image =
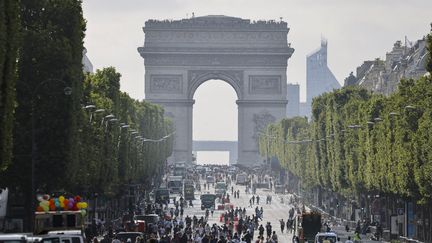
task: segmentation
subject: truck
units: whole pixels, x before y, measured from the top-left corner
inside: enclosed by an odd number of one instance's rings
[[[224,182],[218,182],[217,184],[216,182],[215,189],[215,193],[217,197],[221,197],[226,193],[227,187],[226,183]]]
[[[274,187],[274,193],[277,194],[285,194],[285,189],[284,185],[276,184]]]
[[[35,218],[34,233],[35,235],[42,234],[46,234],[50,231],[61,230],[77,230],[83,232],[84,230],[84,223],[85,219],[83,213],[80,211],[51,211],[47,212],[35,212]]]
[[[309,242],[313,242],[317,233],[319,233],[321,229],[321,214],[318,212],[313,212],[303,212],[295,217],[294,226],[294,236],[298,237],[299,241],[299,243]]]
[[[181,193],[183,188],[183,180],[182,176],[169,176],[167,180],[169,180],[168,181],[167,185],[170,192],[171,193]]]
[[[194,194],[194,182],[191,180],[185,180],[183,184],[183,196],[185,200],[193,200],[195,199]]]
[[[215,194],[202,194],[200,198],[201,202],[201,210],[208,209],[213,209],[214,211],[215,206],[215,202],[216,198],[217,198]]]
[[[156,189],[154,193],[155,201],[157,203],[165,203],[169,202],[170,198],[170,191],[169,189],[165,187],[161,187],[161,188]]]

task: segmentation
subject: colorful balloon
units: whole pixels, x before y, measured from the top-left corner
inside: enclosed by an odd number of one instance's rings
[[[89,206],[88,205],[86,202],[82,202],[82,208],[85,209]]]
[[[42,206],[44,212],[48,212],[49,210],[49,206],[44,206],[46,205]]]
[[[59,196],[58,200],[61,202],[63,202],[65,199],[65,197],[63,196]]]

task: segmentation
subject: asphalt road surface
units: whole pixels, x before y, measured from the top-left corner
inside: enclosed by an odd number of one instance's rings
[[[266,189],[257,189],[255,196],[259,194],[260,200],[260,205],[255,204],[252,208],[249,205],[249,200],[252,195],[245,194],[245,186],[238,186],[234,185],[234,190],[240,190],[240,198],[233,198],[231,194],[231,186],[228,191],[230,195],[230,202],[236,207],[246,208],[247,215],[250,216],[255,213],[255,206],[263,207],[263,220],[259,222],[265,226],[269,221],[272,226],[272,231],[276,231],[279,242],[291,242],[292,234],[285,232],[281,233],[279,220],[283,219],[285,222],[288,218],[288,211],[293,206],[281,202],[280,196],[273,193]],[[184,217],[196,215],[199,218],[205,215],[205,210],[201,210],[200,207],[201,203],[199,199],[200,192],[195,192],[196,200],[193,201],[194,206],[193,208],[189,207],[184,209]],[[211,224],[216,223],[220,225],[220,216],[225,210],[215,210],[212,218],[211,214],[208,221]],[[267,195],[272,195],[272,204],[266,204],[265,200]],[[202,190],[202,193],[214,193],[214,188],[211,186],[209,190]],[[256,239],[259,233],[255,230],[254,239]],[[283,195],[286,199],[289,195]],[[286,202],[285,198],[284,202]]]
[[[276,231],[279,242],[292,242],[292,233],[285,230],[283,234],[281,231],[280,226],[280,219],[283,219],[285,223],[288,218],[289,210],[294,206],[289,204],[289,198],[292,196],[288,194],[276,194],[268,189],[257,189],[255,196],[259,194],[260,200],[260,205],[255,204],[250,208],[249,200],[252,196],[252,194],[245,194],[245,186],[238,185],[234,185],[234,190],[240,190],[240,198],[233,198],[231,194],[231,186],[227,191],[230,195],[230,202],[236,207],[246,208],[248,217],[255,213],[255,206],[263,207],[263,220],[259,222],[264,226],[269,222],[272,224],[272,231]],[[211,188],[200,192],[195,191],[195,196],[196,200],[193,201],[194,207],[189,207],[184,209],[184,218],[188,215],[191,217],[195,215],[199,218],[205,215],[205,210],[200,209],[201,202],[199,200],[201,193],[214,193],[214,187],[209,187]],[[345,232],[344,226],[340,225],[341,226],[332,226],[332,231],[336,232],[341,239],[341,242],[345,242],[348,236],[352,236],[354,232]],[[215,210],[213,216],[210,215],[208,222],[211,224],[216,223],[221,226],[220,217],[224,210]],[[266,199],[267,195],[272,195],[272,204],[266,204]],[[373,242],[377,243],[379,241],[371,241],[366,239],[364,235],[361,242]],[[254,239],[257,239],[258,231],[255,231],[254,235]],[[200,188],[204,188],[203,185],[203,181]]]

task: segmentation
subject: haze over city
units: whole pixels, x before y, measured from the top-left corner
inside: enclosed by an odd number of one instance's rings
[[[322,38],[328,39],[328,65],[340,83],[364,61],[386,56],[384,49],[389,51],[396,40],[405,41],[405,37],[412,42],[421,38],[428,32],[432,1],[406,1],[398,0],[372,1],[346,1],[342,0],[320,1],[303,0],[291,1],[210,0],[206,1],[193,0],[183,1],[166,0],[158,1],[142,1],[138,0],[122,1],[110,1],[84,0],[83,5],[84,16],[87,20],[87,28],[85,42],[89,57],[95,68],[102,68],[106,66],[113,66],[122,74],[121,89],[137,99],[144,99],[144,68],[143,61],[136,48],[143,45],[144,36],[142,29],[146,20],[151,19],[163,20],[167,19],[174,20],[209,15],[223,15],[255,20],[282,20],[287,22],[290,29],[288,40],[295,52],[288,62],[287,75],[287,82],[300,84],[300,100],[306,100],[306,56],[319,47]],[[235,102],[237,98],[233,89],[224,82],[208,82],[198,89],[194,98],[196,102],[194,107],[193,138],[197,140],[237,140],[237,108]],[[203,152],[201,157],[210,154]]]
[[[306,243],[423,243],[432,242],[432,31],[432,0],[266,0],[0,0],[0,243],[48,243],[52,242],[97,243],[191,242],[198,243]]]

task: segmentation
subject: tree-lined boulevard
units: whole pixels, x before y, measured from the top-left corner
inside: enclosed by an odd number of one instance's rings
[[[276,122],[270,113],[254,114],[255,124],[247,124],[250,131],[255,129],[256,135],[246,134],[249,140],[256,139],[262,161],[224,166],[202,166],[193,161],[172,161],[173,152],[185,153],[188,149],[174,151],[176,137],[186,131],[177,131],[173,114],[160,105],[133,98],[120,87],[122,75],[113,67],[101,68],[92,73],[83,69],[84,38],[86,27],[80,0],[0,0],[0,243],[17,242],[5,233],[18,233],[22,242],[53,242],[49,230],[58,229],[71,239],[61,241],[110,242],[312,242],[318,231],[308,235],[308,220],[319,219],[318,228],[325,235],[316,242],[350,242],[349,237],[357,242],[381,241],[390,242],[432,242],[432,32],[425,37],[427,47],[424,55],[427,74],[417,79],[400,79],[397,91],[387,96],[374,93],[356,86],[349,86],[320,95],[313,100],[311,120],[306,117],[285,118]],[[276,102],[262,99],[268,90],[274,91],[271,81],[282,82],[284,78],[261,74],[249,77],[258,100],[243,100],[244,115],[252,105]],[[156,67],[153,88],[155,100],[164,89],[172,96],[183,94],[182,75],[161,73]],[[239,91],[242,87],[243,70],[219,71],[215,66],[212,70],[193,70],[187,74],[195,78],[194,89],[212,77],[227,77]],[[260,28],[267,24],[285,28],[286,22],[247,22],[248,28]],[[201,208],[206,194],[218,197],[213,207]],[[173,21],[148,21],[156,31]],[[184,199],[188,185],[193,187],[195,198],[189,201]],[[260,237],[259,225],[266,227],[269,221],[273,228]],[[208,17],[204,21],[226,21],[220,15]],[[151,50],[143,48],[145,59],[154,54]],[[189,110],[193,96],[182,104]],[[247,146],[242,144],[244,159],[248,156]],[[292,229],[280,228],[282,219]],[[179,108],[176,115],[185,117],[193,113],[183,114]],[[177,103],[159,99],[175,108]],[[217,67],[220,60],[215,59],[210,62]],[[290,56],[294,50],[285,43]],[[187,223],[196,215],[196,222]],[[241,20],[227,17],[231,22]],[[81,230],[78,234],[69,229]],[[191,26],[201,26],[192,21]],[[255,156],[257,151],[248,151]]]

